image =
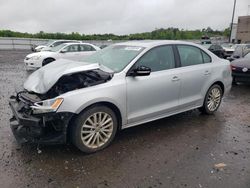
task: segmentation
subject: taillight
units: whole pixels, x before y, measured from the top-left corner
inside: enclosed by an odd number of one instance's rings
[[[232,64],[231,66],[230,64],[231,70],[236,70],[236,66],[235,68]]]

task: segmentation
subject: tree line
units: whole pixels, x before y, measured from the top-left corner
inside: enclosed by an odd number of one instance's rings
[[[211,29],[210,27],[199,30],[200,29],[194,30],[187,30],[175,28],[171,27],[172,28],[168,28],[164,29],[164,28],[156,29],[150,32],[137,33],[125,35],[105,34],[90,34],[92,35],[81,34],[77,32],[73,32],[68,34],[66,33],[59,33],[61,32],[53,33],[47,33],[43,31],[34,34],[25,32],[19,32],[8,30],[0,30],[0,37],[7,37],[30,38],[53,39],[58,39],[81,40],[132,40],[155,39],[181,40],[196,39],[200,39],[204,36],[210,37],[219,36],[229,37],[229,28],[224,29],[223,31],[215,30]]]

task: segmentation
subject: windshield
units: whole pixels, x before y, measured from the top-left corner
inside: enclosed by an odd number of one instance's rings
[[[62,44],[61,44],[57,46],[53,47],[50,49],[49,50],[49,51],[56,52],[60,50],[68,44],[64,43]]]
[[[45,46],[49,46],[55,41],[53,40],[49,40],[46,44],[45,42]]]
[[[115,72],[119,72],[125,68],[137,55],[141,53],[143,49],[145,49],[146,48],[136,46],[120,45],[113,45],[108,47],[107,47],[102,50],[98,51],[92,55],[85,58],[83,60],[90,63],[98,63],[105,66],[109,68]]]

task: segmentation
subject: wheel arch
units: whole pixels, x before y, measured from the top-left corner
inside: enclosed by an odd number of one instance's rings
[[[69,124],[68,124],[66,129],[67,131],[67,140],[69,140],[71,126],[73,126],[75,120],[79,114],[95,106],[105,106],[109,108],[114,112],[117,117],[118,125],[118,131],[120,131],[122,126],[122,115],[120,110],[114,103],[106,101],[99,101],[101,102],[96,102],[87,106],[77,113],[74,114],[69,122]]]
[[[218,85],[221,87],[222,91],[222,95],[224,95],[225,87],[223,83],[224,82],[218,81],[214,82],[210,87],[212,87],[212,86],[217,84]]]
[[[54,62],[56,59],[52,57],[49,57],[45,58],[42,62],[42,66],[44,66],[45,61],[49,59],[52,59]]]

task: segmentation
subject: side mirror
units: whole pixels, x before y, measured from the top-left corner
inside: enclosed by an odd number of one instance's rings
[[[62,53],[66,53],[67,51],[67,49],[63,49],[59,52]]]
[[[146,76],[150,75],[151,71],[151,68],[144,66],[140,66],[138,67],[133,70],[132,71],[130,75],[135,76]]]

